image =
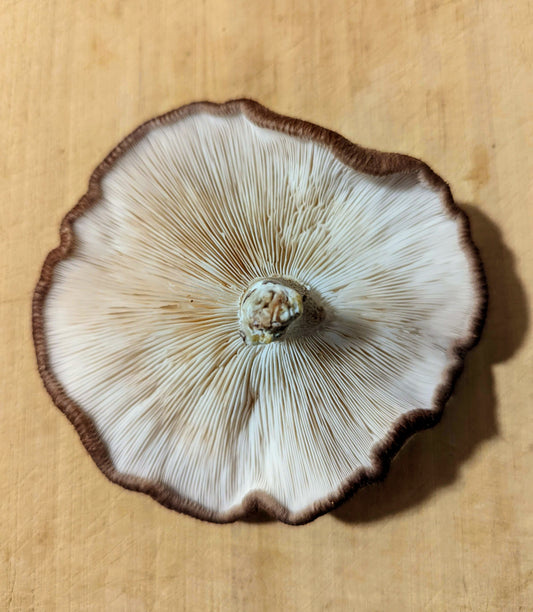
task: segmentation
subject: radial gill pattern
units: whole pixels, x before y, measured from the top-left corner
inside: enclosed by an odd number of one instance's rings
[[[412,172],[376,177],[355,170],[317,140],[262,127],[241,112],[218,116],[202,109],[177,120],[154,125],[111,164],[101,180],[101,195],[73,224],[74,240],[68,256],[57,263],[42,311],[48,366],[66,395],[92,420],[117,473],[162,487],[204,516],[219,519],[234,512],[251,493],[261,492],[294,516],[335,496],[358,471],[372,468],[375,452],[407,412],[434,409],[436,396],[454,359],[452,348],[470,334],[479,304],[472,267],[461,241],[460,225],[443,202],[443,193]],[[273,278],[290,279],[309,289],[324,308],[324,318],[309,333],[290,335],[270,344],[247,345],[239,334],[239,307],[243,294],[256,280]]]

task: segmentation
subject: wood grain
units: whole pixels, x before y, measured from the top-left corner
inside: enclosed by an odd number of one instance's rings
[[[3,0],[0,4],[0,170],[2,262],[0,281],[0,473],[0,610],[525,610],[533,608],[531,436],[533,347],[530,328],[533,257],[531,220],[533,160],[531,2],[406,0],[398,2],[198,0],[148,1]],[[45,254],[58,243],[58,221],[84,191],[90,171],[117,142],[143,120],[198,98],[220,101],[239,96],[253,97],[275,110],[322,124],[365,146],[408,153],[424,159],[450,183],[458,201],[466,205],[487,271],[491,301],[483,340],[467,359],[466,369],[439,427],[414,437],[395,462],[387,481],[361,492],[336,512],[298,529],[260,519],[218,527],[167,511],[148,498],[108,483],[88,457],[73,430],[45,393],[36,370],[30,331],[30,297]]]

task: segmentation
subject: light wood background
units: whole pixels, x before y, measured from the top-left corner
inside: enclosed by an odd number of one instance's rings
[[[0,322],[0,610],[375,610],[532,610],[532,353],[530,309],[533,274],[532,201],[533,154],[532,3],[525,0],[406,0],[402,1],[254,0],[0,0],[0,227],[1,231]],[[304,527],[295,528],[259,519],[225,526],[207,524],[167,510],[141,494],[130,493],[106,481],[83,449],[72,427],[49,400],[36,371],[30,328],[30,297],[46,252],[57,245],[59,220],[84,192],[90,172],[116,143],[143,120],[198,98],[220,101],[239,96],[253,97],[275,110],[323,124],[364,145],[419,156],[450,182],[457,200],[466,206],[486,267],[491,295],[490,312],[482,341],[472,353],[440,426],[411,440],[395,462],[387,481],[359,493],[339,510]]]

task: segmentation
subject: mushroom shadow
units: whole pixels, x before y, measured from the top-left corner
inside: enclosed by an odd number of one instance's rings
[[[366,486],[355,492],[353,497],[332,512],[338,520],[349,523],[368,523],[402,512],[427,500],[440,489],[453,483],[458,477],[461,467],[483,443],[498,434],[497,403],[491,366],[508,360],[521,345],[528,327],[528,310],[525,292],[515,270],[513,253],[504,243],[499,229],[488,217],[472,206],[459,204],[469,217],[474,242],[479,250],[485,270],[489,295],[487,317],[479,344],[466,356],[464,371],[457,382],[452,396],[445,407],[440,423],[431,430],[418,433],[411,438],[392,462],[388,475],[382,482]]]

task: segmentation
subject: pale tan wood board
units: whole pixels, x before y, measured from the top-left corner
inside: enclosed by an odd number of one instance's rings
[[[531,2],[417,0],[389,2],[205,0],[142,1],[2,0],[0,7],[0,192],[1,196],[0,357],[0,610],[532,610],[532,391],[531,292],[533,276],[532,187],[533,165]],[[413,438],[395,462],[386,482],[363,491],[338,511],[297,529],[269,521],[213,526],[167,510],[141,494],[130,493],[106,481],[88,456],[73,429],[45,393],[37,373],[31,340],[30,299],[45,254],[58,243],[59,220],[84,192],[90,172],[109,150],[141,121],[198,98],[220,101],[239,96],[253,97],[275,110],[326,125],[362,145],[408,153],[425,160],[450,183],[457,200],[466,205],[487,271],[492,302],[483,340],[471,355],[440,426]]]

